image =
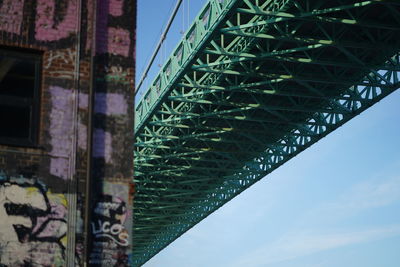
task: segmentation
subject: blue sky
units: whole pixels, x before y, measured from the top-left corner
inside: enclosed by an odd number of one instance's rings
[[[369,267],[400,267],[400,89],[380,102],[302,153],[240,195],[204,220],[149,261],[144,267],[202,267],[206,266],[253,267],[269,266],[280,267],[352,267],[356,266]],[[138,11],[138,22],[137,81],[149,58],[174,5],[176,0],[139,0]],[[176,46],[183,26],[182,18],[178,17],[165,50],[170,51]],[[191,18],[195,15],[204,4],[205,0],[190,0]],[[153,72],[154,76],[161,61],[157,60]]]
[[[175,0],[138,0],[137,51],[136,80],[136,84],[138,84],[158,42],[177,1]],[[205,0],[184,0],[176,17],[173,23],[166,39],[150,71],[146,80],[141,87],[142,91],[150,85],[165,61],[181,39],[184,33],[192,23],[195,17],[207,1]],[[141,92],[138,93],[136,99],[140,99]]]

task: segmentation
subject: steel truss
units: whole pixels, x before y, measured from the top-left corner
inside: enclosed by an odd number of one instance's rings
[[[203,9],[181,42],[136,108],[135,141],[135,178],[136,189],[134,205],[133,254],[134,265],[141,265],[189,229],[228,201],[302,151],[400,87],[400,2],[393,0],[299,0],[211,0]]]

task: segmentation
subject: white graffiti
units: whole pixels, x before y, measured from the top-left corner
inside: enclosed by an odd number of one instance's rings
[[[112,67],[105,66],[104,69],[105,70],[105,74],[104,79],[107,81],[121,82],[124,83],[124,82],[129,83],[129,81],[126,81],[128,74],[129,73],[120,66],[110,66]]]
[[[129,266],[129,255],[131,243],[130,238],[130,229],[132,229],[131,220],[131,214],[127,207],[129,199],[129,186],[123,184],[105,183],[103,189],[104,194],[99,195],[93,209],[93,216],[91,222],[91,233],[93,242],[93,246],[91,251],[89,260],[90,266],[99,264],[102,266]]]
[[[14,180],[0,180],[0,263],[10,266],[63,266],[64,262],[64,252],[66,247],[67,219],[67,203],[64,195],[52,193],[41,183],[22,178]]]
[[[73,63],[75,59],[75,52],[70,48],[62,50],[51,50],[49,51],[49,55],[46,61],[46,63],[44,67],[45,69],[49,69],[53,62],[54,61],[58,59],[62,60],[64,63],[69,64]]]
[[[110,210],[114,210],[114,211],[118,209],[119,208],[121,204],[119,203],[100,202],[99,202],[96,207],[94,212],[100,215],[101,215],[109,217],[111,216],[110,214]]]
[[[64,49],[50,50],[48,56],[44,65],[44,69],[49,70],[49,73],[53,76],[61,78],[73,79],[75,75],[75,72],[73,68],[75,64],[76,54],[72,48]]]
[[[129,244],[129,235],[122,225],[117,223],[113,224],[107,221],[104,221],[98,220],[96,226],[96,224],[92,222],[92,227],[94,236],[97,238],[105,237],[110,239],[116,243],[121,246],[128,246]]]

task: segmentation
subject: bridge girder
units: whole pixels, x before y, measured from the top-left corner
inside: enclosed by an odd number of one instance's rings
[[[197,223],[244,190],[319,140],[400,87],[400,3],[393,0],[354,0],[350,1],[328,0],[274,0],[210,0],[203,9],[136,108],[135,127],[135,192],[133,242],[134,265],[141,265]]]

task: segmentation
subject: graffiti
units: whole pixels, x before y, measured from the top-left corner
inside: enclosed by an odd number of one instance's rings
[[[75,266],[77,267],[84,266],[83,262],[84,260],[85,250],[84,239],[86,235],[84,233],[84,220],[83,216],[84,210],[83,212],[84,202],[83,195],[84,194],[77,192],[76,220],[76,224],[75,231],[77,235],[76,234],[75,247]]]
[[[47,70],[49,74],[53,77],[72,79],[75,77],[75,72],[74,67],[76,54],[74,50],[70,48],[66,49],[50,50],[46,59],[45,60],[44,69]]]
[[[80,242],[77,242],[75,248],[75,265],[73,266],[79,267],[81,262],[83,261],[84,249],[84,244]]]
[[[92,222],[93,233],[96,238],[98,238],[105,237],[110,239],[117,244],[121,246],[128,246],[129,244],[129,235],[126,231],[122,225],[117,223],[112,225],[111,226],[109,222],[103,222],[99,219],[96,224]]]
[[[62,39],[68,37],[72,33],[76,32],[78,19],[77,16],[78,12],[77,5],[77,0],[73,0],[65,1],[69,3],[68,4],[66,9],[64,18],[60,22],[56,22],[55,17],[56,5],[55,0],[37,0],[37,14],[35,28],[35,36],[36,40],[43,41],[54,41]]]
[[[95,111],[96,113],[100,113],[108,115],[125,115],[127,114],[128,106],[127,102],[125,99],[124,95],[120,94],[110,93],[107,94],[103,93],[96,93],[95,100]]]
[[[95,129],[94,132],[93,141],[95,145],[93,148],[93,156],[99,158],[104,158],[107,163],[112,163],[112,137],[110,132],[105,131],[101,129]]]
[[[116,17],[118,16],[122,16],[123,12],[123,0],[110,0],[109,3],[109,14]]]
[[[102,195],[101,200],[96,203],[94,211],[95,217],[97,218],[96,223],[100,221],[102,222],[98,224],[102,226],[98,231],[95,223],[92,222],[93,232],[96,236],[99,233],[110,233],[115,235],[121,233],[123,226],[127,217],[127,210],[125,201],[117,197],[109,195]]]
[[[64,255],[66,246],[67,220],[67,202],[64,194],[54,194],[41,183],[36,180],[22,178],[0,179],[0,262],[8,266],[64,266]]]
[[[50,155],[52,156],[50,164],[50,173],[63,179],[68,179],[69,175],[69,159],[72,147],[73,125],[73,114],[72,109],[73,105],[73,96],[72,91],[56,86],[51,86],[49,90],[51,94],[51,98],[52,108],[50,114],[50,127],[49,131],[51,140],[50,141],[52,148]]]
[[[64,49],[50,50],[44,66],[44,69],[48,70],[49,74],[53,77],[69,79],[74,79],[75,75],[74,67],[76,54],[72,48],[67,48],[69,49]]]
[[[99,41],[97,44],[97,53],[109,53],[115,55],[120,55],[125,57],[129,57],[129,52],[131,45],[131,41],[130,34],[129,30],[118,27],[113,27],[108,25],[108,14],[109,14],[115,17],[119,17],[123,15],[123,10],[124,0],[110,0],[108,1],[99,1],[99,7],[97,17],[99,18],[97,26],[97,30],[96,34]]]
[[[34,30],[32,41],[49,42],[58,41],[70,37],[77,33],[78,29],[78,17],[79,13],[78,0],[67,0],[63,1],[53,0],[38,0],[33,2],[22,0],[2,0],[0,3],[0,31],[4,31],[20,35],[22,31],[24,36],[27,32],[22,30],[24,18],[24,6],[28,4],[30,9],[35,9]],[[131,57],[133,50],[132,44],[131,25],[119,19],[125,16],[125,6],[126,4],[124,0],[103,0],[98,2],[96,36],[97,43],[96,44],[97,53],[101,54],[108,53],[125,57]],[[92,23],[88,23],[87,28],[85,50],[88,51],[92,46],[93,29]],[[87,7],[86,20],[91,22],[94,17],[93,6],[94,0],[87,0]],[[34,19],[29,18],[29,23]],[[113,18],[118,18],[118,23],[115,19]]]
[[[77,127],[78,133],[78,147],[83,150],[87,150],[87,140],[88,132],[87,127],[82,121],[80,117],[78,120],[78,129]],[[78,105],[79,109],[87,111],[89,106],[89,99],[88,94],[80,92],[79,91],[78,98]]]
[[[127,212],[126,203],[120,199],[110,195],[103,195],[100,202],[99,200],[97,203],[94,210],[94,218],[91,224],[93,237],[94,237],[94,248],[91,257],[90,264],[101,264],[108,263],[114,265],[121,261],[121,257],[115,258],[114,253],[122,253],[117,249],[129,246],[129,232],[125,229],[124,224],[127,218]]]
[[[108,15],[115,17],[119,17],[123,15],[123,10],[124,0],[104,0],[102,1],[98,1],[98,5],[97,18],[98,18],[96,30],[97,40],[96,49],[97,53],[110,53],[116,55],[121,55],[127,57],[129,56],[129,50],[131,45],[130,34],[128,30],[117,27],[108,27]],[[92,47],[92,39],[88,33],[86,43],[86,51]],[[89,20],[93,17],[93,9],[88,7],[88,14],[87,16]],[[88,6],[91,7],[93,4],[93,0],[88,0]],[[90,24],[89,27],[88,32],[92,32],[92,28]]]
[[[120,66],[110,66],[112,67],[105,66],[105,68],[107,75],[107,76],[111,77],[109,78],[110,80],[115,79],[117,80],[124,79],[128,76],[127,71],[124,71],[122,67]]]
[[[129,79],[129,75],[127,71],[125,70],[120,66],[112,66],[110,67],[106,66],[105,65],[104,70],[105,73],[103,77],[97,77],[96,79],[97,81],[116,82],[114,83],[128,84],[130,83]]]
[[[89,105],[89,99],[88,94],[80,92],[79,93],[78,97],[79,99],[79,108],[85,110],[87,110]]]
[[[38,156],[22,155],[1,163],[13,171],[8,173],[23,173],[18,166],[19,162],[39,165],[38,171],[31,171],[30,179],[0,179],[0,266],[63,266],[74,264],[72,252],[76,254],[75,266],[81,265],[88,252],[91,263],[116,266],[129,266],[128,261],[131,252],[132,202],[129,193],[129,184],[108,183],[104,181],[127,181],[132,171],[131,152],[127,138],[131,132],[130,100],[132,96],[129,84],[133,84],[134,63],[133,58],[136,2],[123,0],[34,0],[0,0],[0,37],[6,45],[37,50],[42,57],[41,90],[41,114],[39,133],[41,147]],[[71,199],[75,198],[76,187],[71,187],[72,178],[79,182],[84,180],[87,164],[88,132],[93,133],[93,163],[100,169],[93,169],[94,180],[105,185],[95,197],[93,209],[82,205],[71,218],[72,225],[67,225],[67,201],[64,194],[54,194],[60,190],[71,192]],[[84,221],[81,214],[89,208],[93,215],[88,223],[89,233],[83,231]],[[87,252],[84,246],[87,234],[92,235],[91,251]],[[89,107],[96,113],[89,130]],[[39,174],[46,179],[46,185],[33,178]],[[67,244],[67,227],[71,238]],[[82,48],[78,57],[77,48]]]
[[[68,171],[69,161],[67,158],[56,157],[52,157],[50,160],[50,172],[51,174],[64,179],[68,179],[69,169]]]
[[[130,40],[130,34],[128,30],[123,29],[119,28],[109,27],[107,30],[107,34],[105,42],[99,42],[97,48],[97,52],[100,53],[109,53],[115,55],[121,55],[127,57],[129,56]]]
[[[53,63],[53,61],[60,59],[62,61],[66,64],[73,64],[73,63],[75,60],[75,52],[70,48],[62,50],[63,49],[55,50],[50,50],[49,53],[48,57],[44,66],[45,69],[49,69],[50,67]]]
[[[92,252],[90,255],[90,263],[103,265],[106,264],[110,264],[113,266],[129,266],[127,265],[130,249],[130,243],[129,239],[130,235],[128,229],[131,229],[131,213],[127,208],[129,204],[129,186],[124,184],[108,183],[103,184],[103,190],[105,194],[101,195],[96,204],[93,211],[93,218],[91,224],[91,228],[94,242]],[[111,193],[116,192],[116,194]]]
[[[0,31],[4,31],[16,34],[20,34],[23,15],[24,0],[3,0],[2,6],[0,3]]]

